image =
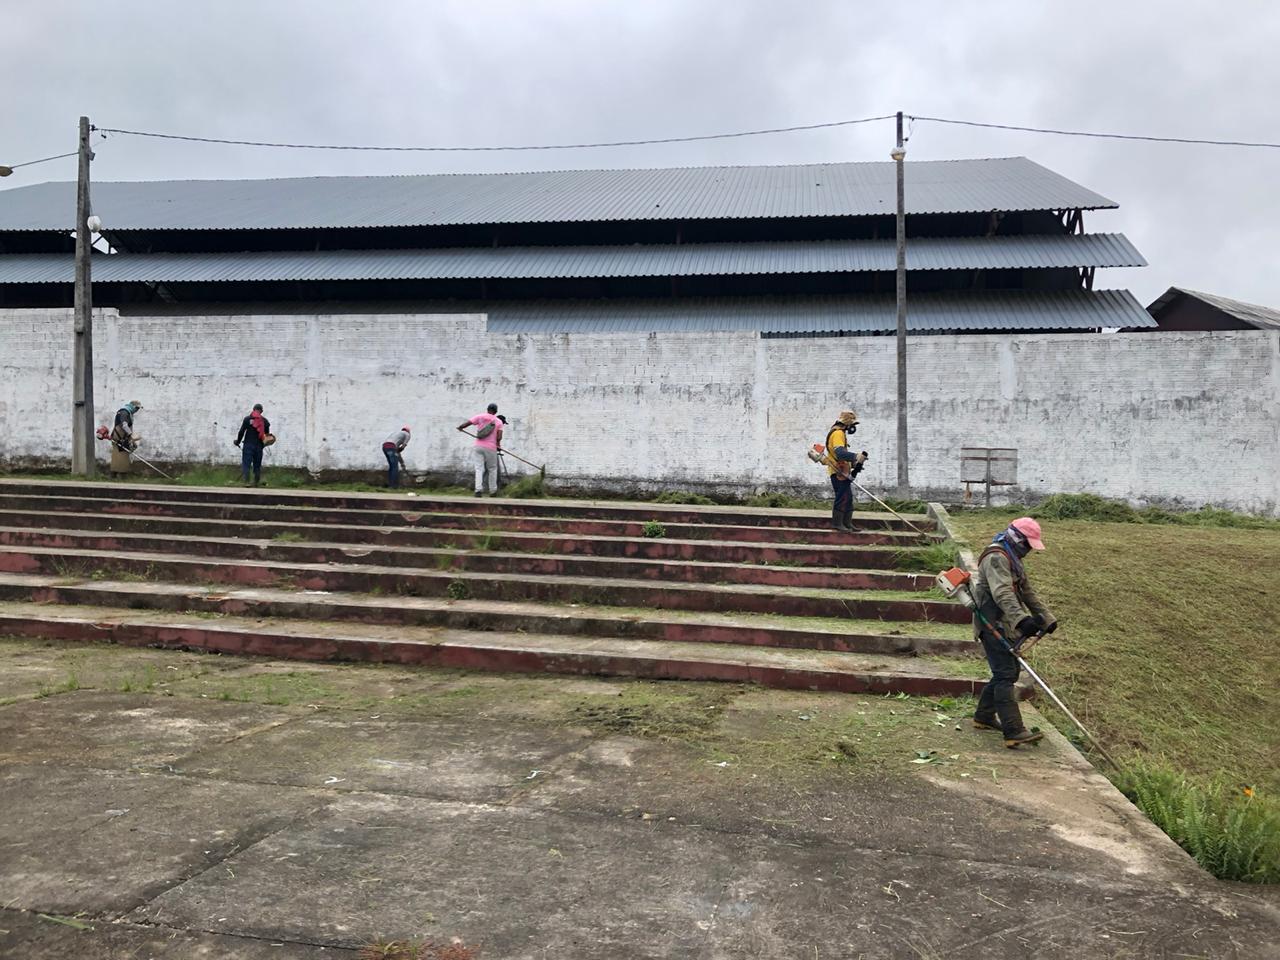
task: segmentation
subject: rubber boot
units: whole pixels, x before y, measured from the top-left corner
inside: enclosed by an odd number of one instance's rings
[[[842,523],[843,519],[843,513],[837,508],[833,506],[831,524],[832,529],[843,532],[844,528]]]
[[[841,529],[846,532],[853,533],[855,530],[852,523],[852,519],[853,509],[845,510],[842,516]]]

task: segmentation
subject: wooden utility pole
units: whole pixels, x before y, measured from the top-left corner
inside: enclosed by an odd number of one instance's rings
[[[88,224],[90,213],[90,162],[93,156],[90,147],[90,125],[87,116],[79,119],[79,142],[75,232],[74,337],[72,448],[72,473],[89,477],[94,476],[96,468],[94,445],[94,394],[92,348],[91,233]]]
[[[905,208],[903,114],[899,111],[897,115],[897,145],[891,155],[896,164],[896,244],[897,250],[896,273],[896,300],[897,322],[896,334],[897,356],[897,496],[909,500],[910,492],[908,457],[907,391],[906,263]]]

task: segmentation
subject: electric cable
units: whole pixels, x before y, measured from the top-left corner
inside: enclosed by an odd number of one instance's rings
[[[535,151],[632,146],[717,140],[833,128],[893,119],[894,115],[886,115],[813,124],[703,135],[615,141],[530,145],[460,146],[387,146],[287,143],[189,136],[105,127],[95,128],[105,133],[204,143],[295,149],[403,152],[476,152]]]
[[[908,115],[911,120],[994,129],[1079,137],[1154,142],[1266,148],[1280,149],[1280,143],[1236,140],[1222,140],[1184,137],[1169,137],[1068,130],[982,122],[915,115]]]

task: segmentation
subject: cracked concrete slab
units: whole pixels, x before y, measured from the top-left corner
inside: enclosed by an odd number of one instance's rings
[[[325,798],[302,791],[284,793],[260,785],[211,782],[163,775],[105,771],[86,774],[83,769],[39,764],[0,766],[0,808],[8,812],[0,831],[0,890],[4,890],[5,906],[47,912],[115,915],[134,908],[176,884],[220,865],[228,856],[324,805]]]
[[[15,703],[0,710],[0,763],[58,762],[102,766],[160,768],[192,750],[220,743],[291,720],[295,715],[279,708],[196,699],[87,691],[78,691],[32,701]]]
[[[1260,957],[1280,955],[1280,904],[1264,890],[1214,881],[1179,852],[1058,738],[1030,751],[1007,751],[923,701],[723,688],[692,684],[641,684],[323,665],[315,669],[228,657],[217,672],[132,693],[77,691],[0,707],[0,903],[0,957],[343,957],[377,938],[461,938],[480,947],[479,960],[609,958],[1027,958]],[[93,932],[33,918],[36,912],[79,919]],[[161,670],[178,653],[138,650]],[[938,763],[911,764],[921,748],[936,749]]]
[[[71,957],[90,956],[107,960],[228,960],[311,960],[328,957],[338,960],[354,960],[356,951],[313,945],[189,932],[163,926],[147,926],[115,921],[78,921],[84,928],[42,918],[38,914],[0,908],[0,947],[6,957],[20,957],[24,960],[66,960]]]
[[[140,922],[162,917],[170,924],[250,936],[289,939],[305,936],[334,945],[350,945],[372,928],[397,937],[440,932],[482,945],[483,955],[503,958],[582,957],[895,957],[910,956],[989,957],[995,954],[1065,957],[1121,955],[1114,946],[1152,957],[1195,945],[1211,956],[1231,956],[1233,938],[1271,949],[1280,947],[1280,930],[1266,913],[1243,911],[1227,897],[1180,896],[1169,886],[1082,878],[1069,872],[729,833],[667,820],[625,819],[374,795],[341,797],[319,814],[272,835],[227,861],[231,879],[212,872],[167,891],[131,916]]]

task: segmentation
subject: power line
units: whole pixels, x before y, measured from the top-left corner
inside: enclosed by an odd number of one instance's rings
[[[630,146],[692,142],[748,137],[841,127],[891,119],[894,115],[880,116],[803,125],[704,135],[602,142],[536,145],[460,146],[385,146],[285,143],[189,136],[103,127],[94,128],[104,133],[203,143],[311,150],[337,150],[399,152],[477,152],[534,151]]]
[[[1266,148],[1280,149],[1280,143],[1176,137],[1167,137],[1067,130],[1014,125],[979,122],[956,119],[910,115],[911,120],[984,128],[1079,137],[1136,141]]]

